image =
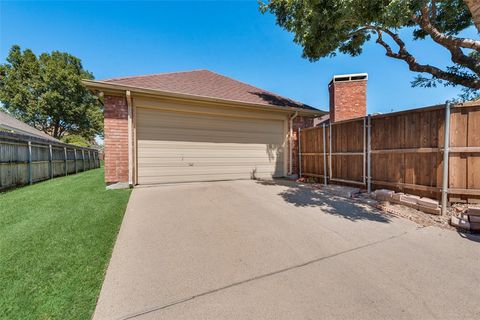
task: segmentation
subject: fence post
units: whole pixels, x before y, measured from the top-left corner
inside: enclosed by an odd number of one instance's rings
[[[301,146],[301,128],[298,128],[298,162],[298,166],[299,178],[303,177],[302,176],[302,166],[301,151],[302,153]]]
[[[323,124],[323,151],[324,173],[324,184],[326,187],[327,183],[327,168],[326,145],[326,126],[324,122]]]
[[[447,207],[448,193],[448,184],[449,162],[449,153],[450,119],[450,111],[451,107],[450,102],[447,101],[445,107],[444,142],[443,166],[442,185],[442,193],[441,204],[442,202],[441,211],[442,215],[446,214]]]
[[[86,171],[85,166],[85,158],[84,149],[82,149],[82,158],[83,166],[83,170],[82,170],[83,172]]]
[[[329,127],[329,175],[330,181],[332,178],[332,123],[330,120]]]
[[[53,145],[49,144],[49,168],[50,178],[53,179],[53,157],[52,146]]]
[[[371,126],[372,128],[371,121],[371,117],[370,113],[367,117],[367,192],[370,193],[372,192],[371,183]]]
[[[68,148],[64,147],[64,157],[65,173],[65,177],[68,173],[67,162],[67,149]]]
[[[366,123],[367,117],[364,117],[363,122],[363,165],[362,169],[363,173],[363,183],[366,184],[366,138],[367,140],[366,133],[367,129],[366,128]]]
[[[28,141],[28,179],[30,186],[33,182],[32,163],[32,150],[31,141]]]
[[[75,174],[77,174],[78,173],[77,168],[77,155],[75,147],[73,150],[74,150],[74,162]]]

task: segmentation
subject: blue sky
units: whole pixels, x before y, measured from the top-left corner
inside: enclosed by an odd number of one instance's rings
[[[10,48],[14,44],[31,49],[37,54],[54,50],[66,51],[82,59],[85,68],[92,72],[98,80],[118,76],[136,75],[196,69],[208,69],[323,109],[328,107],[327,85],[333,75],[338,74],[367,72],[369,76],[367,97],[368,113],[395,111],[440,103],[459,94],[461,88],[441,87],[429,89],[421,88],[411,88],[410,82],[415,77],[408,69],[405,63],[385,57],[383,48],[373,42],[367,44],[362,55],[358,57],[339,55],[312,63],[301,57],[302,48],[292,42],[293,36],[276,25],[273,16],[259,13],[256,1],[189,2],[185,1],[169,2],[160,1],[140,2],[117,1],[53,2],[37,1],[33,2],[0,0],[0,62],[4,62]],[[448,53],[429,41],[412,41],[407,39],[407,44],[422,62],[443,66],[449,62]],[[467,30],[466,35],[472,37],[476,36],[473,30]]]

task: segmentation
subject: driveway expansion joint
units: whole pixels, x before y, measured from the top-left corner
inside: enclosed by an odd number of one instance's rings
[[[392,240],[399,238],[413,232],[421,230],[423,228],[417,228],[409,232],[407,231],[391,236],[387,238],[371,242],[360,246],[345,250],[329,255],[313,259],[302,263],[268,273],[260,275],[230,284],[222,287],[207,291],[188,297],[170,302],[166,304],[140,311],[132,314],[117,318],[117,320],[125,320],[132,319],[154,312],[162,310],[205,296],[209,295],[248,283],[263,279],[282,273],[298,269],[310,265],[346,254],[370,247]]]

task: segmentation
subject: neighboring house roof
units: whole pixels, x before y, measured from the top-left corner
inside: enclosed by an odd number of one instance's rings
[[[62,142],[39,130],[20,121],[8,114],[4,112],[0,111],[0,130],[18,133],[42,139],[50,140],[58,143],[62,143]]]
[[[187,95],[249,103],[259,105],[275,106],[295,108],[322,113],[322,111],[308,105],[299,102],[253,86],[233,79],[207,70],[195,70],[182,72],[155,74],[149,75],[114,78],[101,81],[84,81],[87,85],[94,83],[100,83],[118,85],[140,88]]]

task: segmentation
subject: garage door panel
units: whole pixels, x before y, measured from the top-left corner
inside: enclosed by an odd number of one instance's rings
[[[151,184],[174,183],[190,182],[211,181],[234,180],[254,179],[251,177],[246,177],[245,173],[236,173],[215,174],[209,173],[205,174],[193,175],[188,174],[188,175],[179,174],[171,175],[167,175],[148,177],[143,177],[141,184]],[[259,173],[255,175],[255,178],[260,179],[271,179],[271,173]]]
[[[159,111],[147,109],[138,109],[143,111],[141,114],[137,115],[138,121],[142,123],[142,128],[145,130],[149,130],[155,128],[186,128],[206,130],[219,130],[230,131],[241,127],[240,132],[247,130],[254,130],[257,132],[264,132],[266,133],[277,130],[279,132],[284,130],[278,127],[277,122],[279,121],[273,122],[269,120],[262,121],[261,119],[256,119],[259,121],[250,121],[245,118],[228,118],[228,121],[225,121],[226,117],[215,116],[207,115],[183,114],[185,117],[181,117],[182,113],[161,112],[162,116],[158,116]],[[258,127],[258,123],[262,123],[262,127]],[[186,116],[188,119],[188,124],[185,120]]]
[[[186,157],[182,159],[174,157],[161,159],[157,158],[145,158],[138,161],[138,165],[144,165],[154,167],[165,166],[163,167],[186,166],[191,166],[191,162],[198,166],[211,165],[228,166],[247,165],[255,167],[261,165],[267,166],[271,166],[276,161],[276,165],[280,165],[284,163],[280,160],[266,161],[261,157],[251,158],[247,157],[239,158],[235,159],[235,161],[230,161],[229,162],[230,158],[222,157],[205,157],[201,158],[197,157]]]
[[[269,178],[283,175],[284,144],[284,121],[247,118],[235,118],[220,116],[191,114],[159,111],[137,108],[138,183],[143,184],[197,181],[209,181],[234,179]]]
[[[277,158],[282,157],[283,151],[283,147],[273,146],[257,145],[251,148],[236,149],[226,145],[224,149],[220,144],[214,148],[191,148],[193,147],[185,148],[142,148],[139,154],[139,160],[151,158],[155,158],[159,161],[164,158],[176,158],[180,159],[195,158],[257,158],[264,159],[264,161],[272,162],[276,160]],[[162,149],[162,153],[158,153],[158,149]]]
[[[230,151],[235,151],[256,150],[265,151],[267,148],[272,150],[276,149],[280,152],[283,152],[283,147],[281,146],[265,144],[250,144],[228,143],[185,143],[181,141],[171,141],[167,142],[163,141],[149,141],[147,142],[138,143],[139,147],[143,148],[145,153],[151,150],[155,151],[159,148],[166,151],[170,150],[174,151],[179,150],[192,150],[192,152],[196,152],[208,150],[223,150],[227,149]]]
[[[145,130],[142,133],[143,138],[142,142],[156,143],[159,136],[164,137],[169,137],[169,141],[190,142],[202,142],[206,141],[214,143],[238,143],[249,144],[262,143],[266,144],[274,141],[278,143],[278,138],[282,133],[282,131],[264,133],[256,131],[252,131],[254,129],[250,129],[243,131],[233,130],[215,131],[204,129],[178,128],[156,128]]]
[[[238,174],[247,173],[249,178],[253,175],[260,174],[272,174],[271,166],[265,165],[254,165],[254,166],[246,164],[242,165],[238,165],[230,166],[225,165],[221,166],[213,165],[214,166],[202,165],[188,166],[188,165],[164,167],[159,167],[162,173],[162,176],[190,175],[198,175],[205,174],[206,170],[208,170],[208,173],[213,175],[218,174]],[[147,172],[142,176],[147,177],[154,177],[159,175],[153,170],[149,171],[151,172]],[[282,172],[278,172],[279,175]]]

